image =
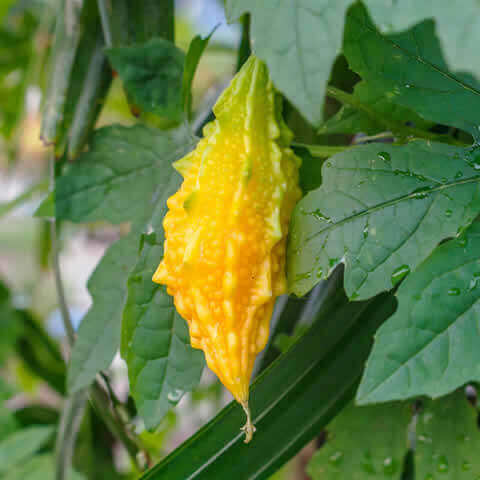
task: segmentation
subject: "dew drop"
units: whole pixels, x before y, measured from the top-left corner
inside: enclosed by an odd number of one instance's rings
[[[311,212],[307,212],[308,214],[313,216],[318,220],[324,221],[328,223],[332,223],[332,222],[331,218],[324,214],[318,209],[315,210]]]
[[[454,212],[450,209],[448,209],[445,211],[445,215],[448,217],[450,217],[453,213]]]
[[[463,172],[461,171],[457,171],[455,175],[455,179],[459,179],[463,177]]]
[[[369,230],[368,226],[365,226],[364,230],[363,228],[363,238],[365,239],[367,238],[369,234]]]
[[[393,459],[391,457],[387,457],[384,461],[383,464],[383,468],[384,474],[388,475],[392,475],[396,473],[397,469],[397,462]]]
[[[171,402],[178,402],[184,393],[184,391],[180,389],[176,389],[174,390],[169,392],[167,396],[168,400]]]
[[[461,292],[459,288],[455,287],[451,288],[450,288],[447,293],[451,296],[456,296],[460,295]]]
[[[447,473],[449,469],[448,461],[445,455],[442,455],[438,458],[437,467],[438,472],[443,473]]]
[[[326,162],[326,167],[329,168],[333,165],[332,164],[331,162]]]
[[[317,278],[322,278],[323,272],[322,268],[318,268],[317,272],[316,274]]]
[[[405,88],[411,88],[411,85],[409,84],[405,84]]]
[[[380,152],[378,154],[379,159],[384,161],[388,163],[391,161],[391,157],[389,153],[384,151]]]
[[[343,452],[339,451],[334,452],[329,458],[329,462],[334,465],[338,465],[342,462],[343,458]]]
[[[402,265],[394,270],[391,276],[392,287],[393,286],[394,286],[400,282],[402,280],[410,273],[410,269],[408,265]]]

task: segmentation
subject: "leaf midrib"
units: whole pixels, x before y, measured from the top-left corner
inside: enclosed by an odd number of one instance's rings
[[[480,182],[480,175],[478,176],[472,177],[465,179],[443,184],[433,187],[426,191],[419,192],[415,191],[409,193],[386,201],[346,217],[336,222],[332,222],[324,228],[306,238],[305,245],[318,236],[328,231],[341,226],[344,224],[362,217],[367,216],[375,212],[395,205],[404,201],[415,199],[420,193],[428,196],[437,192],[444,190],[471,183]]]

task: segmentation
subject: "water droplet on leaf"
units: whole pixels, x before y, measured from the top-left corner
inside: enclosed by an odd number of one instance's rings
[[[447,293],[451,296],[456,296],[460,295],[461,292],[459,288],[455,287],[451,288],[450,288]]]
[[[394,270],[391,276],[391,280],[393,287],[397,284],[407,276],[410,272],[410,267],[407,265],[402,265]]]
[[[389,153],[384,151],[380,152],[378,154],[379,159],[384,161],[388,163],[391,161],[391,157]]]

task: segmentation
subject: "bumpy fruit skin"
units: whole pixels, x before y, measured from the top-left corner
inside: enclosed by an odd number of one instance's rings
[[[193,151],[173,165],[185,177],[180,189],[166,201],[169,209],[164,220],[165,239],[164,257],[153,277],[153,281],[166,285],[178,311],[188,321],[192,347],[203,349],[208,365],[248,412],[248,398],[249,382],[256,355],[265,347],[269,333],[269,323],[276,296],[286,292],[285,264],[286,238],[291,213],[301,194],[298,184],[299,158],[288,148],[292,135],[281,118],[281,106],[263,63],[252,55],[213,107],[217,119],[204,127],[204,137]]]

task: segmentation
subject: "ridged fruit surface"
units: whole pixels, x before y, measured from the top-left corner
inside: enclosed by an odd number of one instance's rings
[[[175,163],[175,168],[185,177],[182,186],[167,202],[169,210],[164,219],[165,240],[164,257],[153,277],[153,281],[166,285],[178,311],[188,322],[192,346],[204,350],[207,363],[246,411],[248,416],[248,394],[250,377],[256,356],[264,347],[268,339],[270,318],[276,297],[286,292],[285,263],[286,237],[291,213],[301,194],[298,184],[298,169],[300,161],[288,147],[292,135],[281,118],[281,104],[270,81],[266,66],[252,55],[219,99],[213,110],[217,119],[204,127],[204,137],[190,154]],[[249,419],[246,431],[248,441],[254,431]]]

